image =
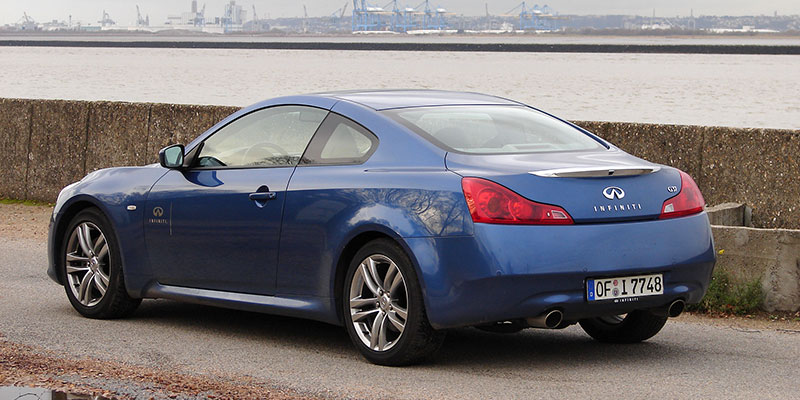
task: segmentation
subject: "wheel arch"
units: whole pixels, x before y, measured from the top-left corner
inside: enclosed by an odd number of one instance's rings
[[[95,199],[89,196],[81,196],[63,206],[54,221],[53,230],[51,234],[51,248],[50,252],[51,262],[56,271],[55,275],[59,284],[63,285],[65,284],[59,272],[63,266],[63,261],[59,255],[61,251],[62,242],[69,224],[76,215],[85,210],[91,208],[96,208],[109,222],[116,241],[119,243],[119,238],[112,219],[101,204]],[[124,275],[124,262],[122,267]]]
[[[423,293],[423,304],[427,310],[427,301],[425,297],[425,284],[423,280],[419,264],[411,249],[402,237],[394,232],[384,227],[373,226],[375,227],[366,228],[358,232],[353,234],[343,247],[336,260],[334,273],[333,296],[334,304],[336,312],[336,317],[339,323],[343,323],[343,319],[341,303],[342,299],[342,294],[349,265],[355,255],[363,246],[372,241],[379,239],[387,239],[396,243],[405,253],[411,261],[413,267]]]

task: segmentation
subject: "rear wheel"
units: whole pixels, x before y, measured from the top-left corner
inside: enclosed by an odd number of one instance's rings
[[[393,241],[386,239],[380,239],[368,243],[358,251],[350,264],[343,289],[342,304],[346,328],[352,341],[366,359],[375,364],[395,366],[412,364],[420,361],[429,356],[439,348],[444,338],[444,333],[434,330],[429,324],[424,308],[421,289],[414,270],[409,259],[403,250]]]
[[[62,276],[68,299],[75,309],[85,317],[101,319],[118,318],[132,313],[140,303],[142,299],[134,299],[128,296],[123,279],[120,251],[109,221],[98,209],[90,208],[80,212],[71,220],[61,244]]]
[[[641,310],[622,315],[602,317],[581,320],[579,323],[585,332],[598,341],[610,343],[634,343],[646,340],[657,334],[664,326],[668,318],[659,316],[647,311]]]

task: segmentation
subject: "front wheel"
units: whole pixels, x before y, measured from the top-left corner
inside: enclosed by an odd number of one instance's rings
[[[61,272],[67,296],[74,308],[85,317],[101,319],[118,318],[132,313],[142,300],[129,297],[126,291],[123,277],[120,250],[109,221],[98,209],[90,208],[79,213],[71,220],[61,245]]]
[[[602,317],[586,319],[579,321],[579,323],[585,332],[593,338],[601,342],[614,343],[637,343],[648,339],[654,336],[663,328],[668,318],[659,316],[647,311],[638,310],[624,315]]]
[[[343,312],[346,328],[352,341],[366,359],[375,364],[394,366],[406,365],[418,362],[429,356],[439,348],[444,338],[444,333],[435,330],[430,326],[425,313],[421,289],[414,270],[409,259],[403,250],[391,240],[379,239],[368,243],[356,253],[347,272],[342,299]]]

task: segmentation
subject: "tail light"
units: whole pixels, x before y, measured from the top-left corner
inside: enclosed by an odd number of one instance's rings
[[[680,217],[699,213],[704,210],[705,201],[698,187],[693,179],[685,172],[679,170],[681,179],[681,189],[678,194],[664,202],[661,210],[660,219],[664,219]]]
[[[463,192],[473,221],[477,223],[506,224],[535,225],[565,225],[572,224],[573,220],[567,212],[561,207],[531,201],[503,186],[488,180],[477,178],[462,178],[462,185]]]

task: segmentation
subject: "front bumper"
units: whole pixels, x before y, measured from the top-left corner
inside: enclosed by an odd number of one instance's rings
[[[64,285],[60,278],[57,272],[55,258],[57,242],[56,244],[55,219],[56,214],[52,214],[50,220],[49,225],[47,245],[48,260],[48,264],[47,275],[55,282]]]
[[[584,318],[625,313],[635,310],[663,306],[680,297],[688,303],[699,303],[707,289],[715,261],[711,231],[706,213],[666,220],[604,224],[557,226],[523,226],[475,224],[475,236],[447,238],[406,238],[419,267],[428,316],[432,325],[439,329],[533,317],[553,309],[561,309],[567,322]],[[587,303],[584,282],[588,278],[617,277],[662,272],[665,282],[664,295],[642,297],[624,302],[606,301]]]

